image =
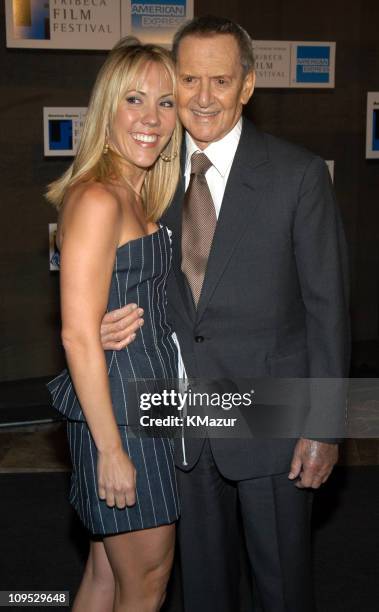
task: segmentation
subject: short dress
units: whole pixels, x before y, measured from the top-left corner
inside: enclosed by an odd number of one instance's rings
[[[97,450],[79,403],[69,372],[65,370],[48,385],[54,407],[66,416],[68,437],[73,469],[71,480],[70,501],[87,529],[94,535],[108,535],[150,528],[172,523],[178,519],[180,514],[173,453],[173,439],[169,437],[141,435],[138,425],[139,412],[138,397],[142,392],[155,391],[160,387],[172,386],[178,375],[178,348],[166,315],[166,281],[171,267],[171,245],[169,231],[164,225],[155,232],[128,242],[117,249],[108,302],[108,311],[119,308],[129,303],[135,303],[144,309],[144,324],[131,345],[119,351],[105,351],[113,408],[124,448],[136,468],[136,505],[121,509],[107,506],[105,500],[99,499],[97,487]]]

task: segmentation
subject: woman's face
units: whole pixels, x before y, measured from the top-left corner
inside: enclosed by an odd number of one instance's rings
[[[127,161],[136,166],[144,169],[150,167],[155,161],[167,144],[174,130],[176,121],[176,111],[173,90],[173,84],[164,67],[156,62],[151,61],[145,67],[137,83],[133,84],[137,89],[128,90],[120,103],[109,136],[109,146]]]

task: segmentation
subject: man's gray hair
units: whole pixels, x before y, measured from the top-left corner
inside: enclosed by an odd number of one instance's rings
[[[238,44],[244,76],[249,72],[254,71],[254,57],[252,40],[248,33],[238,24],[228,19],[209,15],[207,16],[195,18],[181,26],[174,35],[172,51],[175,62],[177,61],[178,50],[181,42],[184,38],[191,35],[198,36],[211,36],[219,34],[228,34],[232,35]]]

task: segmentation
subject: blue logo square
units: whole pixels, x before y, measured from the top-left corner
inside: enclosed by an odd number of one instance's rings
[[[296,67],[296,82],[301,83],[329,83],[330,77],[330,46],[303,46],[299,45],[297,48]]]
[[[68,150],[72,150],[73,146],[73,138],[72,131],[73,133],[72,119],[49,119],[49,150],[60,150],[64,151]]]
[[[50,0],[13,0],[12,4],[13,12],[13,26],[15,38],[27,40],[29,39],[42,40],[50,40],[50,17],[49,10]]]
[[[372,145],[372,150],[375,151],[379,151],[379,109],[374,109],[373,112],[373,124]]]

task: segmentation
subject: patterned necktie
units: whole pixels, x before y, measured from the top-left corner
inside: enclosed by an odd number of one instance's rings
[[[205,174],[212,164],[205,154],[195,152],[191,157],[191,176],[188,188],[185,195],[182,220],[182,271],[185,275],[190,286],[195,304],[197,306],[200,296],[211,246],[217,221],[215,208],[206,179]]]

